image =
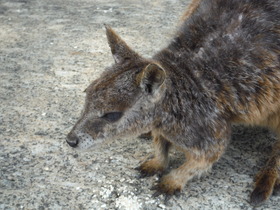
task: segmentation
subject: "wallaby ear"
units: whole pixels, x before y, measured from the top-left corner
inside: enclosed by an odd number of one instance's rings
[[[166,77],[166,73],[165,72],[159,65],[155,64],[149,64],[149,65],[145,67],[145,68],[141,73],[141,81],[140,85],[147,93],[152,94],[162,85]]]
[[[128,60],[134,59],[138,57],[138,54],[131,49],[130,48],[117,34],[110,26],[106,25],[105,25],[108,42],[111,49],[111,51],[113,55],[113,57],[116,63],[122,63]]]

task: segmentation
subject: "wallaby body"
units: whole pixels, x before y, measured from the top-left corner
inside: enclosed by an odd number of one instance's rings
[[[186,156],[186,162],[178,168],[163,176],[157,186],[157,191],[168,194],[173,194],[182,190],[188,180],[208,170],[221,156],[229,143],[231,135],[231,124],[236,123],[265,126],[280,134],[280,0],[193,0],[182,19],[182,25],[169,45],[158,53],[151,59],[144,59],[131,49],[127,45],[110,27],[106,27],[108,40],[116,63],[102,74],[100,78],[93,82],[86,90],[87,95],[85,108],[81,117],[67,137],[67,141],[72,147],[87,148],[108,139],[126,136],[137,136],[143,133],[151,131],[154,139],[155,157],[143,163],[139,168],[144,175],[151,175],[162,172],[168,166],[168,151],[172,144],[184,152]],[[280,185],[280,141],[277,141],[266,166],[257,175],[256,186],[251,196],[251,204],[257,205],[267,199]]]

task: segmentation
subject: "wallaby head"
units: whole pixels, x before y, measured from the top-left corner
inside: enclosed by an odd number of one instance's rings
[[[85,107],[80,118],[67,137],[67,141],[70,146],[85,149],[102,142],[105,140],[122,136],[136,136],[144,132],[150,131],[155,117],[155,107],[162,100],[165,90],[165,82],[166,76],[165,72],[160,65],[150,60],[144,59],[131,49],[110,27],[106,26],[106,31],[108,42],[114,58],[115,64],[104,71],[100,78],[92,82],[85,91],[86,93]]]

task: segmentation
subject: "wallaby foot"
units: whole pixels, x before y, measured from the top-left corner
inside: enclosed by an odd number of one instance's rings
[[[279,193],[280,189],[280,142],[278,142],[274,145],[273,150],[273,154],[272,156],[267,163],[267,165],[257,174],[256,179],[255,189],[253,191],[251,195],[250,201],[252,205],[257,206],[259,205],[268,199],[272,194],[272,193],[276,194]]]
[[[184,184],[179,182],[176,179],[173,175],[169,174],[164,176],[160,179],[160,182],[153,187],[152,190],[156,190],[157,192],[153,195],[156,196],[157,196],[161,194],[168,195],[166,196],[172,195],[176,195],[181,192],[184,186]]]
[[[252,205],[256,206],[261,204],[262,203],[270,197],[274,189],[275,184],[277,180],[278,175],[277,171],[276,171],[272,169],[266,169],[268,170],[261,171],[257,176],[256,185],[254,190],[251,195],[250,201]]]
[[[143,163],[138,167],[136,169],[140,171],[141,175],[141,177],[152,176],[156,174],[161,174],[165,170],[166,166],[161,163],[158,159],[154,158],[152,159],[147,161]]]
[[[141,177],[150,176],[155,175],[153,174],[161,173],[164,171],[168,164],[168,152],[171,144],[165,139],[162,136],[158,135],[159,136],[154,136],[153,141],[155,153],[155,157],[154,158],[143,163],[142,163],[139,167],[135,168],[141,172]]]

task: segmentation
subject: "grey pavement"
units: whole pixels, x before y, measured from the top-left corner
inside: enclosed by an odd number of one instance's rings
[[[252,209],[248,202],[253,186],[254,176],[265,163],[276,136],[262,128],[245,128],[240,126],[233,129],[232,142],[226,153],[207,175],[195,179],[188,183],[180,197],[173,197],[166,201],[163,196],[154,198],[150,189],[158,178],[156,176],[140,179],[135,167],[152,153],[151,141],[143,139],[118,139],[87,151],[75,151],[66,144],[65,137],[77,119],[83,107],[84,99],[83,91],[105,68],[114,63],[107,43],[103,23],[109,24],[136,50],[143,55],[149,57],[165,46],[174,33],[180,17],[189,1],[185,0],[20,0],[0,0],[0,209],[141,209],[145,210],[164,209]],[[280,196],[272,196],[270,200],[257,209],[279,209]],[[182,154],[174,149],[171,155],[171,167],[177,167],[183,160]]]

